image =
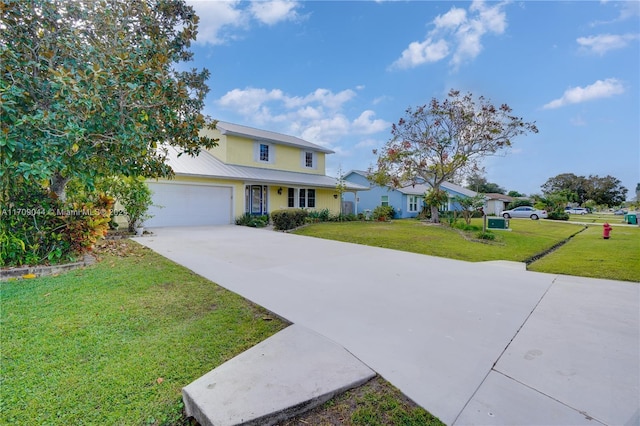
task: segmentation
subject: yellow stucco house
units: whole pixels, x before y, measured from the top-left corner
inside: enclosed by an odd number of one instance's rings
[[[186,155],[179,156],[176,149],[169,147],[168,162],[176,174],[173,180],[149,180],[148,184],[153,193],[153,205],[150,210],[151,218],[145,221],[146,227],[233,224],[236,217],[247,213],[259,215],[282,209],[301,208],[316,210],[328,209],[334,214],[339,213],[341,200],[337,190],[338,180],[325,174],[325,156],[333,151],[296,137],[225,122],[217,122],[217,130],[206,130],[207,136],[219,139],[218,146],[210,150],[203,150],[197,158]],[[344,190],[355,192],[369,188],[347,182]]]

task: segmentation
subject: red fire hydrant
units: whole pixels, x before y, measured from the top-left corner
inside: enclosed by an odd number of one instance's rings
[[[609,239],[610,237],[610,233],[612,229],[612,228],[608,223],[604,223],[603,226],[603,238],[605,239]]]

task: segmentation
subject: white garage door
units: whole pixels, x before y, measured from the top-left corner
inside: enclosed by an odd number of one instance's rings
[[[154,216],[144,222],[146,227],[184,226],[232,224],[232,188],[228,187],[180,183],[181,182],[147,182],[152,193],[153,205],[148,212]]]

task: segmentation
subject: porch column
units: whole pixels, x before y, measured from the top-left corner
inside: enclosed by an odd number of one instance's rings
[[[358,213],[358,203],[357,190],[345,190],[345,192],[349,192],[354,194],[354,214],[357,215]]]

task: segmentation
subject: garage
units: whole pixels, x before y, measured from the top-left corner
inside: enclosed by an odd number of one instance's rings
[[[153,217],[145,221],[145,227],[191,226],[233,224],[232,197],[232,187],[180,182],[176,181],[168,182],[157,182],[147,182],[152,192],[153,206],[148,210]]]

